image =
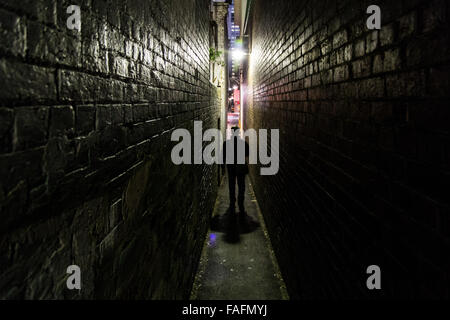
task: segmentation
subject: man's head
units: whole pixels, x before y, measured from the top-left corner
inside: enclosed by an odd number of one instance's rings
[[[240,126],[235,126],[231,127],[231,131],[232,137],[233,135],[235,139],[240,138],[241,133],[240,130],[242,130],[238,127]]]

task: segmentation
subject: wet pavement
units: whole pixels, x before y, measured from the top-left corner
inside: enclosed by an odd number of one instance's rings
[[[207,235],[200,263],[191,295],[191,299],[208,300],[283,300],[288,299],[288,295],[276,261],[260,211],[248,175],[246,179],[245,207],[247,212],[246,216],[233,215],[228,212],[229,203],[228,186],[228,177],[225,175],[218,192],[218,196],[214,210],[210,229]]]

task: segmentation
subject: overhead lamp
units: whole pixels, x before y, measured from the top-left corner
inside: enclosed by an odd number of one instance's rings
[[[234,60],[239,61],[240,61],[244,58],[245,54],[241,49],[234,49],[232,52],[232,56]]]

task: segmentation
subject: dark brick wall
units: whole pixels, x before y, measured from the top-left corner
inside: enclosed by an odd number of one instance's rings
[[[450,215],[448,194],[450,187],[450,110],[448,105],[449,91],[450,51],[449,5],[447,1],[285,1],[255,1],[251,34],[252,50],[249,70],[250,100],[245,112],[246,126],[257,128],[280,128],[280,170],[276,176],[259,176],[259,170],[253,168],[251,174],[281,268],[292,298],[337,297],[391,297],[449,296],[450,278]],[[382,13],[382,27],[379,32],[366,29],[366,8],[371,4],[380,5]],[[366,288],[366,268],[372,264],[381,266],[382,291],[374,292]]]
[[[197,0],[186,1],[90,0],[79,1],[33,0],[22,1],[0,0],[0,276],[0,298],[187,298],[200,254],[217,186],[217,168],[210,166],[174,166],[170,158],[172,130],[177,127],[192,128],[194,119],[203,121],[204,129],[216,127],[219,114],[216,89],[209,83],[209,2]],[[73,263],[81,267],[82,291],[73,292],[66,289],[66,268]],[[81,32],[66,29],[66,8],[73,3],[81,6]]]

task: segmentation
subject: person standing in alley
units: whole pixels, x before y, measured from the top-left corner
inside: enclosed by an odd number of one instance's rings
[[[237,181],[238,189],[238,205],[241,218],[245,217],[244,198],[245,200],[245,175],[249,172],[248,168],[249,146],[247,142],[242,139],[239,135],[240,131],[239,127],[231,127],[231,138],[226,140],[223,144],[222,153],[222,171],[225,172],[225,165],[228,173],[229,185],[230,206],[229,208],[231,213],[235,213],[235,203],[236,199],[235,190]]]

